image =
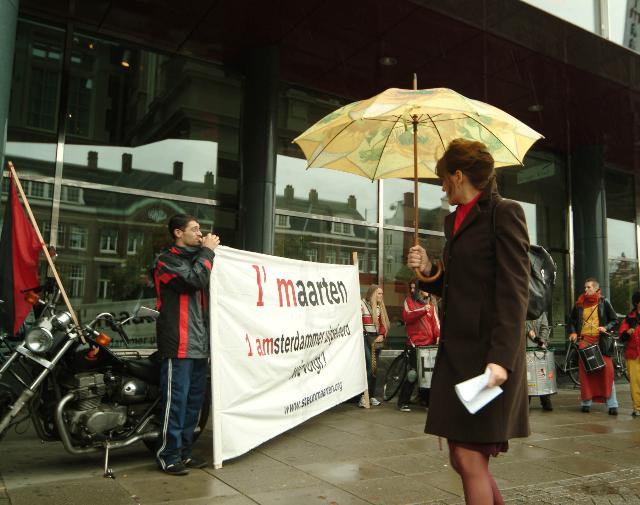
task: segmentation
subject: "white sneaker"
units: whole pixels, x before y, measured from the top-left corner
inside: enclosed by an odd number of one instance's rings
[[[378,406],[382,403],[374,397],[371,397],[370,400],[370,404],[373,406]]]
[[[366,405],[364,396],[363,394],[360,398],[358,405],[358,407],[363,408],[365,408]]]

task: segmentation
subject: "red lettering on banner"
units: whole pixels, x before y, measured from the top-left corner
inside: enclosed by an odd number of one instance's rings
[[[250,357],[253,356],[250,339],[249,338],[247,333],[246,335],[246,341],[248,345],[249,349],[249,351],[247,355],[248,356]]]
[[[282,279],[278,278],[277,283],[279,298],[279,304],[281,308],[283,305],[283,295],[282,290],[284,290],[286,297],[286,302],[288,307],[291,307],[290,294],[293,301],[293,306],[297,306],[296,291],[293,284],[293,281],[289,279]]]
[[[256,272],[256,280],[258,287],[258,297],[257,306],[264,306],[262,282],[264,281],[266,284],[266,272],[263,265],[262,267],[263,279],[261,279],[260,271],[260,267],[257,265],[252,265]]]

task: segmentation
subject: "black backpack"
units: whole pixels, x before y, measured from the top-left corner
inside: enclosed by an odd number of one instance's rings
[[[528,253],[530,261],[529,297],[526,320],[533,320],[537,319],[551,306],[553,288],[555,284],[557,268],[555,262],[549,253],[541,246],[535,245],[531,245]],[[495,212],[496,204],[492,208],[491,230],[492,242],[492,247],[495,255]]]
[[[553,288],[555,284],[557,268],[552,256],[542,246],[534,245],[530,245],[529,255],[530,263],[529,297],[527,315],[527,320],[534,320],[540,317],[551,305]]]

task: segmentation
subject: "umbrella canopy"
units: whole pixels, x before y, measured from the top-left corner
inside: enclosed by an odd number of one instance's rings
[[[361,175],[373,180],[385,178],[414,178],[414,244],[419,245],[418,224],[418,178],[436,178],[435,165],[451,141],[458,138],[483,142],[493,157],[495,167],[521,165],[527,151],[542,135],[500,109],[479,101],[467,98],[452,90],[445,88],[414,90],[391,88],[369,99],[346,105],[323,118],[294,140],[302,149],[308,161],[308,168],[321,167]],[[436,273],[431,277],[425,277],[416,268],[415,273],[420,280],[431,281],[441,274],[443,266],[439,261]],[[418,87],[414,73],[414,88]]]
[[[300,146],[308,161],[308,168],[321,167],[360,175],[373,180],[385,178],[414,178],[435,178],[435,165],[451,140],[458,138],[481,141],[486,144],[498,167],[522,164],[525,153],[542,135],[507,113],[486,103],[467,98],[452,90],[445,88],[414,90],[391,88],[369,99],[352,103],[333,112],[316,123],[293,141]],[[414,125],[417,130],[416,140],[417,156],[414,160]]]

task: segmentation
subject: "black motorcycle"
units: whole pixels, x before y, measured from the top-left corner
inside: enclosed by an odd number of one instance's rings
[[[35,323],[26,330],[23,342],[17,345],[0,360],[0,441],[8,430],[24,422],[31,421],[39,437],[44,441],[61,441],[67,451],[76,455],[104,451],[104,476],[113,478],[114,474],[109,465],[109,452],[142,441],[152,451],[159,434],[159,391],[160,361],[155,353],[145,358],[137,351],[130,349],[124,326],[130,320],[117,321],[113,314],[101,313],[87,326],[76,327],[69,312],[55,310],[59,295],[56,291],[47,302],[39,302],[33,311],[38,315]],[[119,351],[109,349],[110,337],[95,328],[104,323],[123,338],[125,350]],[[202,432],[208,419],[211,395],[206,395],[195,436]],[[157,311],[142,306],[132,317],[157,317]]]

